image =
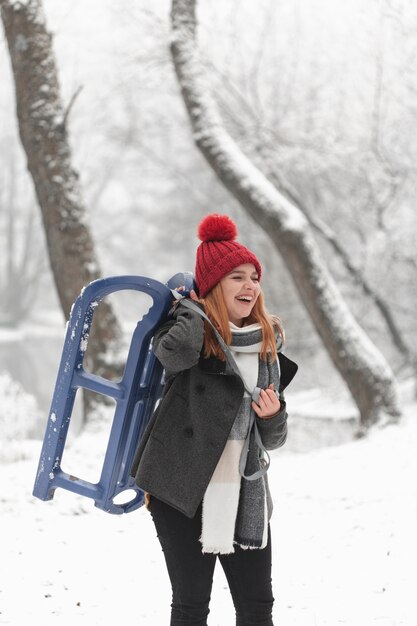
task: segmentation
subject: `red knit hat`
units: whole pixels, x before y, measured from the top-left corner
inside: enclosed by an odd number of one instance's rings
[[[244,246],[235,241],[238,233],[235,223],[226,215],[211,214],[203,218],[198,227],[198,237],[202,241],[197,250],[196,259],[195,276],[200,298],[204,297],[225,275],[241,264],[252,263],[255,267],[260,280],[262,271],[261,266],[256,256]]]

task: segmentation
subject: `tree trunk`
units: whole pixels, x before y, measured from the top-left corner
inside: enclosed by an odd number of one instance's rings
[[[363,272],[355,265],[349,252],[338,239],[334,231],[325,222],[313,215],[301,201],[296,191],[288,186],[273,169],[267,159],[264,160],[268,178],[285,196],[299,208],[307,219],[311,227],[332,247],[334,252],[355,284],[372,303],[377,309],[385,323],[387,331],[392,341],[403,357],[406,364],[412,363],[413,358],[413,354],[387,301],[379,295],[377,291],[374,287],[366,278]]]
[[[220,180],[270,237],[281,254],[293,278],[305,306],[334,364],[346,383],[359,410],[362,433],[375,422],[382,419],[397,420],[400,414],[395,381],[392,371],[385,359],[354,319],[329,272],[311,232],[310,225],[299,209],[285,198],[242,152],[226,131],[218,114],[214,99],[209,91],[202,64],[199,58],[196,34],[195,0],[173,0],[171,13],[172,25],[171,51],[177,76],[193,130],[195,142]]]
[[[46,26],[41,0],[0,0],[1,14],[7,39],[15,85],[17,114],[20,136],[27,158],[28,168],[32,177],[43,220],[51,268],[64,316],[68,319],[72,305],[84,285],[100,277],[100,270],[86,216],[78,175],[72,166],[66,126],[66,117],[60,95],[57,69],[52,47],[52,38]],[[121,334],[113,310],[107,302],[102,302],[94,315],[94,334],[87,353],[90,368],[97,374],[111,378],[118,374],[118,365],[105,355]]]

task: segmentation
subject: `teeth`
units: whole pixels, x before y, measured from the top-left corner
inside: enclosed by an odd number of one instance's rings
[[[246,297],[242,296],[244,297],[238,297],[237,299],[241,301],[250,302],[252,301],[252,298],[250,297]]]

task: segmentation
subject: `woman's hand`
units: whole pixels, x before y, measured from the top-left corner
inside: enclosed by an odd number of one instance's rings
[[[195,290],[192,289],[189,293],[189,297],[193,300],[199,302],[199,299],[197,295]],[[185,286],[183,285],[176,287],[173,291],[180,293],[185,291]]]
[[[199,299],[197,295],[195,290],[192,289],[189,294],[191,299],[197,302],[199,302]]]
[[[261,390],[258,403],[254,401],[252,403],[252,407],[259,418],[263,419],[267,419],[271,417],[279,412],[281,408],[281,404],[274,390],[274,385],[270,384],[267,389]]]

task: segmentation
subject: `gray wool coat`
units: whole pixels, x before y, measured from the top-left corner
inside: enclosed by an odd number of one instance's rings
[[[202,318],[195,312],[178,304],[172,319],[161,326],[154,338],[154,351],[165,370],[166,383],[162,399],[150,421],[136,453],[131,472],[140,488],[177,509],[189,517],[194,517],[225,446],[244,394],[244,386],[240,377],[230,371],[226,363],[214,357],[204,359],[201,354],[204,334],[204,324]],[[265,449],[274,449],[284,444],[287,433],[287,415],[284,401],[280,412],[268,419],[257,418],[258,426]]]

